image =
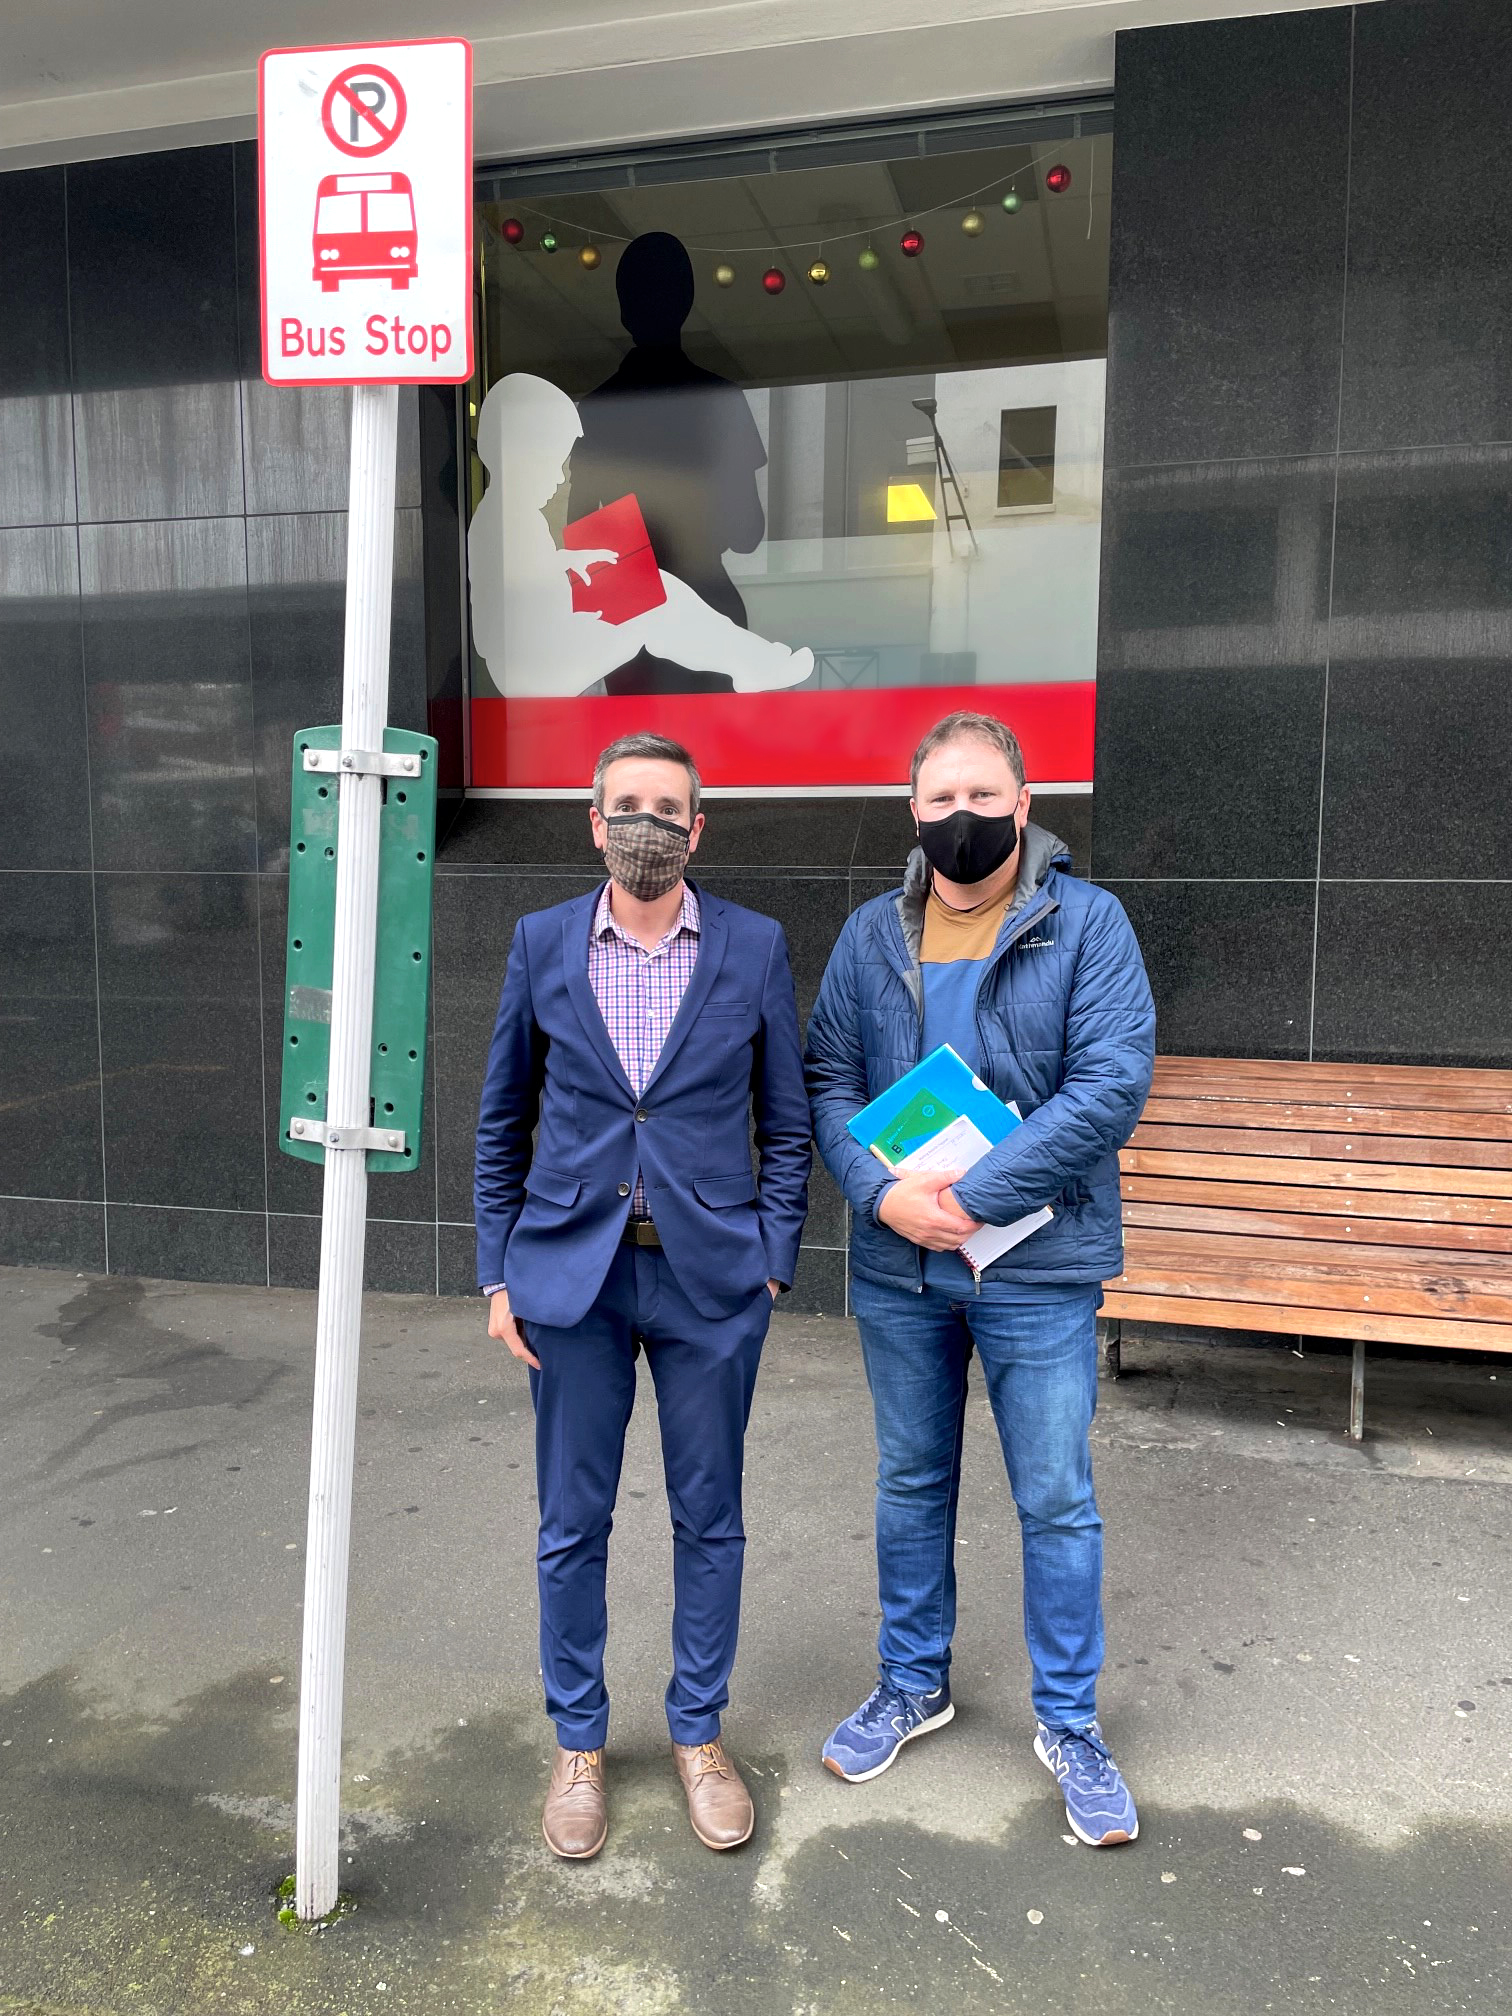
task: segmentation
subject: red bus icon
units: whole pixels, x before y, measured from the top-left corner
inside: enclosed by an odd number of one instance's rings
[[[313,276],[326,292],[335,292],[343,280],[388,278],[392,289],[405,290],[418,273],[416,228],[411,182],[403,173],[329,174],[319,182],[313,238]]]

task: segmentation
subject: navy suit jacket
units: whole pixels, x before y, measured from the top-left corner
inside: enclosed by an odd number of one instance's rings
[[[638,1100],[617,1056],[588,977],[589,936],[600,890],[522,918],[514,934],[482,1093],[475,1176],[479,1285],[507,1284],[512,1311],[526,1320],[560,1328],[578,1323],[593,1304],[623,1236],[638,1174],[643,1178],[651,1214],[680,1287],[701,1314],[717,1319],[743,1308],[769,1279],[792,1283],[806,1211],[812,1137],[794,992],[784,934],[775,921],[700,891],[700,946],[694,971],[652,1076]],[[753,1173],[750,1119],[754,1109],[760,1179]]]

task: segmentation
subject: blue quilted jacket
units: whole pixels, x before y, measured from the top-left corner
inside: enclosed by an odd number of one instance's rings
[[[1071,876],[1066,846],[1032,823],[1026,826],[1018,891],[979,986],[976,1014],[985,1075],[998,1096],[1017,1103],[1025,1122],[954,1187],[962,1208],[979,1220],[1003,1225],[1049,1203],[1054,1219],[986,1270],[985,1279],[1026,1284],[1092,1284],[1113,1277],[1123,1269],[1118,1154],[1137,1122],[1152,1080],[1155,1011],[1135,935],[1121,906],[1109,892]],[[852,1208],[851,1267],[863,1279],[922,1290],[920,1250],[878,1221],[874,1209],[889,1180],[881,1164],[848,1132],[847,1121],[919,1061],[924,1007],[919,957],[930,872],[921,851],[914,850],[902,889],[873,899],[850,915],[829,962],[807,1036],[807,1077],[818,1149]]]

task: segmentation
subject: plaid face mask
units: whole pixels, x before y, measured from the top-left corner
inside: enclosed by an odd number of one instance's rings
[[[689,832],[673,822],[648,813],[615,815],[606,819],[605,862],[613,881],[638,901],[650,902],[672,890],[682,877],[689,853]]]

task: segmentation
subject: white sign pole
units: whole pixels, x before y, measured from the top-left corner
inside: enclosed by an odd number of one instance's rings
[[[353,386],[342,725],[327,1127],[349,1135],[349,1145],[326,1147],[305,1587],[297,1800],[296,1912],[304,1922],[323,1918],[337,1903],[344,1657],[367,1195],[366,1133],[368,1129],[382,780],[374,770],[345,767],[346,760],[382,750],[387,711],[392,593],[398,387],[361,384]]]

